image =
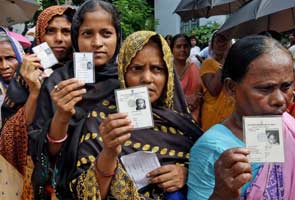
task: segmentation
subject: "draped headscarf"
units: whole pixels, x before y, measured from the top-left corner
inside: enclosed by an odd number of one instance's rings
[[[56,6],[51,6],[42,11],[38,17],[36,24],[36,33],[35,35],[36,39],[36,43],[37,45],[41,43],[44,36],[45,35],[48,24],[52,19],[53,17],[57,16],[61,16],[65,14],[66,13],[72,16],[74,15],[75,11],[75,9],[74,9],[69,6],[65,6],[55,5]]]

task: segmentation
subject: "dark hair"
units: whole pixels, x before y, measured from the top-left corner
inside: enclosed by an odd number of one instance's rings
[[[267,53],[271,52],[275,50],[281,50],[285,52],[291,56],[287,49],[286,49],[277,41],[274,38],[258,35],[251,36],[245,37],[237,41],[230,49],[226,58],[224,65],[222,69],[222,81],[229,77],[236,82],[240,82],[245,76],[249,69],[249,64],[254,60],[260,56]]]
[[[196,36],[192,35],[188,38],[191,40],[193,39],[197,41],[197,40]]]
[[[82,4],[74,15],[71,30],[71,35],[73,46],[76,51],[79,51],[78,42],[79,29],[84,20],[85,14],[88,12],[93,12],[100,8],[111,14],[112,18],[112,21],[116,31],[117,35],[117,41],[116,50],[113,59],[115,59],[117,54],[119,50],[121,38],[120,18],[118,13],[111,3],[105,1],[99,0],[87,0]]]
[[[169,34],[165,36],[165,40],[172,40],[173,36]]]
[[[186,42],[190,45],[188,46],[191,47],[191,45],[189,37],[187,35],[183,34],[179,33],[181,34],[176,34],[172,39],[170,45],[171,50],[172,50],[174,46],[177,39],[180,38],[185,38]]]

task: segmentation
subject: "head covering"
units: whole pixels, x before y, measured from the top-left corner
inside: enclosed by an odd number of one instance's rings
[[[46,27],[47,29],[48,24],[52,18],[58,15],[63,15],[67,12],[74,14],[75,10],[69,6],[63,6],[55,5],[57,6],[52,6],[47,8],[41,12],[37,20],[36,25],[36,34],[35,32],[36,40],[36,44],[40,44],[46,32]]]
[[[21,45],[18,41],[8,34],[7,30],[5,30],[5,28],[1,26],[0,27],[0,32],[1,32],[5,33],[8,38],[10,43],[12,47],[14,52],[15,52],[16,58],[18,62],[19,66],[22,62],[22,56],[24,55],[24,51]]]
[[[173,89],[174,84],[173,61],[173,57],[169,46],[164,38],[160,35],[155,32],[149,31],[138,31],[128,36],[121,47],[118,59],[118,66],[120,86],[123,88],[126,88],[126,83],[124,78],[124,74],[126,73],[127,68],[137,53],[139,51],[146,45],[153,36],[158,36],[161,42],[161,46],[164,57],[163,58],[167,68],[168,72],[168,77],[167,82],[166,93],[164,97],[164,104],[169,108],[173,108],[174,87]]]

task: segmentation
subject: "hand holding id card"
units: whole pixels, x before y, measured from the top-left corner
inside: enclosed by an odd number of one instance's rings
[[[48,46],[47,42],[44,42],[32,48],[33,51],[41,61],[41,64],[42,66],[45,70],[49,68],[58,63],[58,61],[50,47]]]
[[[250,149],[250,153],[248,157],[250,162],[261,163],[268,163],[284,162],[284,147],[282,125],[282,116],[256,116],[248,117],[243,117],[244,136],[244,140],[246,144],[246,147]]]
[[[93,53],[87,52],[75,52],[73,58],[74,56],[74,70],[75,78],[85,83],[94,83],[95,81],[94,67],[93,58]]]
[[[134,129],[140,129],[153,127],[154,125],[152,116],[151,105],[149,98],[148,90],[146,86],[140,86],[138,87],[132,87],[125,89],[121,89],[115,90],[116,101],[118,110],[118,112],[123,113],[128,113],[128,117],[132,122]]]

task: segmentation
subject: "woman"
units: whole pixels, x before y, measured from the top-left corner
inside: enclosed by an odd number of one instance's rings
[[[5,96],[8,85],[13,76],[14,76],[17,66],[21,64],[22,62],[22,57],[24,53],[22,46],[14,39],[10,36],[8,34],[6,30],[2,27],[0,27],[0,79],[0,85],[1,95]]]
[[[204,87],[204,100],[201,111],[201,121],[202,129],[205,130],[209,129],[213,125],[221,122],[233,112],[234,104],[233,100],[226,94],[225,90],[221,81],[221,72],[225,57],[229,48],[231,44],[230,41],[223,36],[215,32],[212,37],[210,44],[209,51],[212,57],[205,60],[204,61],[200,70],[201,79],[202,79]]]
[[[197,65],[193,63],[189,63],[188,60],[190,53],[190,40],[186,35],[182,34],[177,34],[172,38],[171,43],[171,48],[174,58],[174,64],[176,69],[176,73],[177,73],[180,79],[183,90],[190,110],[195,121],[199,122],[202,95],[201,97],[202,85],[199,72],[199,69]]]
[[[188,112],[179,82],[173,71],[172,55],[168,45],[163,37],[154,32],[148,31],[140,31],[134,33],[127,37],[120,51],[118,63],[119,71],[119,79],[122,88],[144,85],[148,86],[154,120],[154,128],[138,130],[132,130],[132,125],[128,119],[127,115],[123,113],[116,113],[115,99],[113,94],[97,103],[95,107],[85,122],[84,129],[78,140],[79,140],[78,158],[76,162],[77,169],[74,175],[75,179],[71,183],[71,190],[74,191],[75,199],[89,198],[94,199],[102,199],[113,196],[116,199],[163,199],[164,191],[168,192],[174,192],[180,190],[178,194],[185,195],[186,170],[186,163],[188,160],[188,153],[192,144],[201,135],[201,131],[197,124],[193,122],[191,116]],[[120,157],[124,155],[131,154],[138,151],[150,151],[155,152],[162,166],[148,174],[151,183],[138,191],[130,177],[123,168],[122,164],[118,162]]]
[[[209,129],[196,143],[191,151],[188,182],[189,188],[188,199],[234,199],[292,199],[293,192],[295,188],[294,182],[295,168],[294,169],[295,152],[294,148],[295,142],[295,134],[294,119],[286,113],[284,113],[292,97],[294,77],[293,66],[293,61],[291,55],[280,43],[273,39],[263,36],[250,36],[237,41],[230,50],[225,62],[222,72],[223,82],[227,91],[235,100],[235,111],[222,124],[218,124]],[[238,147],[244,147],[243,136],[243,129],[242,116],[258,116],[260,115],[283,115],[285,150],[285,163],[277,164],[250,164],[247,156],[250,150],[242,148],[232,149]],[[206,170],[197,171],[201,167]]]
[[[86,84],[74,78],[73,62],[68,62],[65,66],[54,71],[52,75],[45,81],[41,89],[37,107],[38,111],[30,133],[30,144],[32,157],[34,161],[35,167],[32,179],[36,199],[48,198],[54,194],[60,199],[66,199],[71,198],[71,194],[68,188],[68,175],[75,165],[75,157],[73,157],[79,143],[77,142],[76,137],[79,137],[83,123],[90,109],[101,99],[113,92],[114,89],[120,87],[117,78],[117,69],[114,64],[120,44],[120,30],[118,14],[115,9],[111,4],[104,1],[94,0],[89,0],[82,4],[76,13],[73,19],[71,33],[73,46],[76,52],[94,52],[95,76],[95,84]]]
[[[46,41],[52,50],[59,62],[59,63],[53,66],[52,70],[48,69],[46,70],[46,74],[44,73],[41,77],[48,77],[52,72],[54,70],[60,67],[67,61],[72,58],[72,46],[70,34],[70,29],[73,15],[75,11],[73,8],[66,6],[51,6],[42,11],[38,17],[36,25],[36,46]],[[23,107],[27,100],[29,95],[28,83],[24,79],[20,73],[21,68],[19,68],[16,76],[12,79],[7,92],[7,96],[4,103],[2,107],[2,115],[4,122],[13,115],[22,107]],[[32,100],[29,110],[26,115],[27,125],[31,124],[35,115],[31,114],[34,113],[35,108],[33,108],[36,103],[39,91],[38,91],[31,100]],[[29,71],[26,73],[30,74],[34,72],[35,68],[28,68]],[[15,122],[15,119],[11,121]]]

